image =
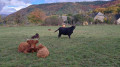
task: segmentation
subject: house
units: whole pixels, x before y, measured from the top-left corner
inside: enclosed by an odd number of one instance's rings
[[[58,16],[61,17],[63,21],[67,21],[67,16]]]
[[[120,17],[117,21],[117,24],[120,24]]]
[[[104,22],[105,15],[103,13],[99,12],[94,18],[94,22],[96,20],[101,20],[99,21]]]

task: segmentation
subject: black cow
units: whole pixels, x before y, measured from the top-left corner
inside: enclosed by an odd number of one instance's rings
[[[70,26],[72,27],[60,27],[54,32],[57,32],[59,30],[58,38],[62,36],[60,35],[68,35],[70,39],[72,37],[70,37],[72,33],[73,33],[73,31],[75,28],[75,26]]]

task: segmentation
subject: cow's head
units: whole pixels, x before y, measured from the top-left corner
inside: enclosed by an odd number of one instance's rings
[[[36,48],[36,44],[38,43],[38,40],[27,40],[27,43],[31,46],[29,47],[33,49]]]

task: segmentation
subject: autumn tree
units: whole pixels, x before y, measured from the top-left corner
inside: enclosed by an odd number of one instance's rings
[[[41,10],[39,9],[35,9],[35,10],[31,12],[28,16],[28,20],[32,23],[38,23],[42,24],[42,23],[45,19],[46,18],[46,14]]]
[[[2,16],[0,14],[0,25],[3,24],[4,21],[3,20]]]
[[[100,12],[105,13],[103,12],[107,9],[103,8],[96,8],[93,12],[97,13]]]
[[[118,8],[117,11],[118,14],[120,14],[120,8]]]
[[[22,23],[22,20],[24,20],[20,18],[22,18],[21,14],[17,13],[19,14],[16,14],[14,21],[18,24]]]
[[[51,16],[46,18],[44,23],[42,24],[48,26],[53,26],[62,25],[63,22],[62,18],[61,18],[57,16]]]
[[[101,12],[105,14],[114,14],[114,15],[118,13],[120,8],[119,5],[113,5],[115,6],[111,6],[106,8],[97,8],[92,12],[96,13]]]
[[[2,21],[2,19],[0,15],[0,24]]]
[[[72,18],[68,16],[67,18],[68,24],[72,24]]]

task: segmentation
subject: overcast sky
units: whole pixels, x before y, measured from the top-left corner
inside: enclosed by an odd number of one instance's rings
[[[0,0],[0,14],[10,14],[17,11],[21,9],[29,6],[29,5],[36,4],[50,3],[61,2],[75,2],[88,1],[97,1],[95,0]],[[109,1],[107,0],[98,0],[101,1]]]

